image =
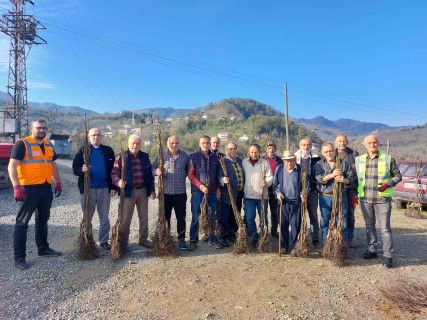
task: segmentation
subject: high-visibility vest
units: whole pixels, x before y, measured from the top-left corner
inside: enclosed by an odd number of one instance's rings
[[[52,183],[52,160],[54,156],[54,147],[47,139],[43,139],[44,149],[44,154],[40,147],[32,136],[29,136],[21,140],[25,146],[25,155],[23,159],[17,167],[18,178],[20,185],[33,185],[42,184],[46,182],[50,184]]]
[[[382,152],[379,152],[378,165],[378,183],[386,183],[392,178],[390,174],[390,170],[391,156],[386,154]],[[366,172],[366,167],[367,153],[355,158],[355,163],[358,179],[358,197],[364,197],[365,176]],[[394,193],[394,187],[390,187],[383,192],[378,191],[378,194],[382,197],[392,197]]]

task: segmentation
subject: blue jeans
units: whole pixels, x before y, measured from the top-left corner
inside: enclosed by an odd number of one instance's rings
[[[325,241],[329,230],[329,224],[331,217],[332,207],[332,203],[333,197],[329,196],[319,193],[319,203],[321,214],[321,218],[320,225],[322,232],[322,241]],[[348,201],[347,196],[344,191],[342,194],[342,199],[343,229],[343,237],[346,242],[348,237],[347,230],[347,205]],[[337,215],[336,220],[338,224],[338,213]]]
[[[190,241],[197,243],[199,240],[198,233],[199,235],[199,225],[198,221],[201,211],[200,207],[204,194],[201,192],[193,192],[191,198],[191,209],[192,217],[190,229]],[[216,193],[208,194],[207,204],[211,209],[212,222],[215,227],[216,219],[216,206],[217,202]],[[214,233],[210,233],[209,241],[216,241],[217,239]],[[208,208],[205,209],[208,210]]]
[[[256,212],[258,211],[258,214],[261,218],[261,201],[263,200],[257,199],[252,199],[244,198],[243,202],[244,206],[244,212],[247,224],[248,229],[248,233],[252,240],[258,240],[259,235],[257,231],[257,228],[255,220],[256,216]],[[265,225],[268,229],[268,219],[267,215],[268,209],[268,199],[264,199],[264,207]]]

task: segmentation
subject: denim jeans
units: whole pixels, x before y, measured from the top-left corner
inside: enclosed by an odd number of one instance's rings
[[[260,218],[261,218],[261,201],[263,200],[257,199],[252,199],[244,198],[243,200],[245,217],[246,219],[248,234],[251,238],[251,240],[258,240],[259,235],[257,231],[257,228],[255,220],[257,211]],[[267,215],[268,209],[268,199],[264,199],[264,207],[265,225],[268,230],[268,219]]]
[[[368,245],[368,250],[372,252],[376,252],[375,246],[377,242],[376,225],[376,218],[378,219],[381,232],[382,239],[383,245],[383,256],[388,258],[392,258],[393,246],[393,240],[391,226],[390,222],[391,214],[391,198],[386,198],[386,201],[382,203],[371,203],[366,201],[362,198],[360,202],[362,212],[364,217],[366,228],[367,239]]]
[[[325,241],[329,230],[329,224],[331,217],[332,207],[332,203],[333,197],[329,196],[319,193],[319,203],[321,214],[321,219],[320,224],[322,231],[322,241]],[[347,206],[348,200],[344,191],[342,194],[342,200],[343,230],[343,237],[346,242],[348,237],[347,232]],[[338,213],[336,219],[338,224]]]
[[[199,233],[199,225],[198,221],[201,211],[200,207],[204,194],[201,192],[193,192],[191,198],[191,209],[192,217],[190,229],[190,241],[197,243],[199,239],[198,235]],[[216,220],[216,208],[217,200],[216,193],[212,193],[207,195],[207,203],[209,208],[211,208],[212,222],[215,227]],[[214,233],[210,233],[209,241],[216,241],[217,239]],[[205,209],[208,210],[208,208]]]

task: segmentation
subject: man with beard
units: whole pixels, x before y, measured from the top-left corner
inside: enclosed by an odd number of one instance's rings
[[[39,256],[48,257],[60,256],[61,252],[56,251],[50,248],[47,241],[48,233],[48,223],[53,196],[51,184],[55,180],[55,197],[61,196],[62,191],[62,187],[57,166],[55,162],[57,158],[53,145],[45,138],[48,130],[47,122],[43,119],[33,120],[30,127],[31,135],[16,142],[12,150],[8,170],[9,174],[14,190],[14,197],[18,204],[18,213],[16,219],[13,236],[14,244],[14,256],[16,269],[27,270],[29,266],[26,261],[26,246],[28,225],[33,213],[35,212],[35,238]]]

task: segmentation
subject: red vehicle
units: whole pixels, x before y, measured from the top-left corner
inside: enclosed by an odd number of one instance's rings
[[[0,143],[0,189],[3,189],[8,188],[11,186],[11,182],[9,178],[8,169],[8,167],[11,151],[14,144],[8,143]]]
[[[402,175],[402,181],[395,186],[395,192],[393,197],[396,203],[398,208],[405,208],[408,202],[420,202],[423,207],[427,207],[427,161],[405,160],[398,162],[399,169]]]

